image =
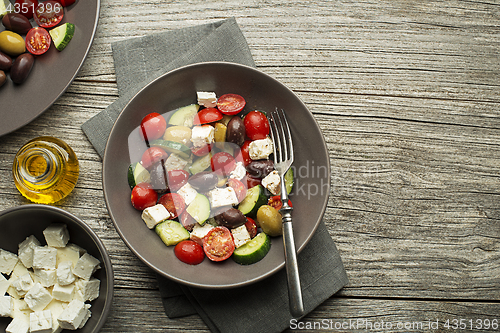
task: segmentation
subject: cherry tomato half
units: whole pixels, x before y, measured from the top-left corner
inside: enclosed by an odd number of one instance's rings
[[[63,18],[64,14],[64,10],[60,3],[54,0],[50,0],[39,3],[34,12],[33,17],[39,26],[45,28],[50,28],[55,26],[60,23]]]
[[[222,261],[230,257],[234,251],[235,247],[231,232],[230,233],[229,229],[223,226],[212,228],[204,238],[203,243],[203,248],[205,253],[210,260],[215,261]]]
[[[150,141],[158,139],[162,137],[166,129],[167,125],[165,118],[158,113],[154,112],[148,114],[142,119],[140,127],[141,129],[140,134],[141,132],[141,137],[145,140]]]
[[[158,147],[149,147],[143,154],[141,159],[141,163],[143,167],[147,169],[151,168],[154,164],[162,160],[166,160],[168,156],[168,153],[164,150]]]
[[[279,210],[282,208],[282,204],[281,197],[278,195],[274,196],[271,196],[268,201],[268,205],[273,207],[277,210]],[[292,203],[289,199],[288,201],[288,205],[291,207],[293,207]]]
[[[131,195],[131,202],[134,208],[138,210],[143,210],[149,207],[156,205],[158,197],[156,192],[149,183],[138,183],[133,189]]]
[[[247,192],[247,188],[246,185],[241,182],[241,181],[234,178],[230,178],[228,181],[228,186],[234,189],[235,192],[239,203],[240,202],[245,198]]]
[[[168,186],[169,190],[175,192],[180,189],[180,188],[186,184],[189,178],[189,174],[187,171],[179,169],[180,170],[171,170],[167,172],[167,178]]]
[[[244,117],[244,121],[245,129],[247,137],[252,140],[265,139],[269,133],[270,129],[268,120],[266,116],[262,112],[256,111],[251,111]]]
[[[55,0],[57,1],[64,7],[70,6],[71,5],[77,1],[75,0]]]
[[[218,109],[214,108],[205,108],[201,110],[200,110],[194,118],[193,123],[194,125],[198,125],[210,123],[217,121],[223,118],[223,115]]]
[[[214,154],[211,159],[211,165],[212,171],[213,171],[221,175],[228,175],[234,169],[235,165],[235,161],[234,157],[230,154],[226,152],[219,152],[215,154]]]
[[[217,102],[217,106],[218,110],[224,114],[229,115],[234,115],[240,112],[244,107],[246,103],[245,99],[241,96],[236,94],[224,94],[218,98]]]
[[[159,198],[158,203],[161,204],[169,211],[171,215],[171,219],[177,218],[184,211],[185,207],[185,202],[183,198],[180,194],[174,193],[167,193],[165,194]]]
[[[46,29],[38,27],[36,27],[29,30],[26,36],[26,40],[25,42],[27,50],[31,53],[35,55],[40,55],[46,52],[49,48],[51,44],[51,39],[50,35]]]
[[[176,245],[174,249],[174,253],[179,260],[183,262],[191,265],[195,265],[199,264],[204,260],[205,256],[202,246],[194,241],[190,240],[185,240],[180,242]]]
[[[246,217],[247,219],[247,223],[246,221],[245,226],[250,235],[251,238],[254,238],[257,234],[258,232],[256,223],[252,218],[248,217]]]
[[[22,15],[29,19],[33,18],[33,15],[35,10],[38,6],[39,5],[38,0],[16,0],[14,6],[14,12]]]

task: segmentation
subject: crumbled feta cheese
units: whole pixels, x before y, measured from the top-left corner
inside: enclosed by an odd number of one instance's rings
[[[51,247],[65,247],[69,240],[69,232],[66,224],[58,223],[53,223],[46,228],[43,232],[47,245]]]
[[[11,283],[11,284],[16,290],[20,296],[23,296],[33,287],[34,283],[32,278],[30,274],[28,273],[27,273],[19,277]]]
[[[9,324],[6,328],[5,332],[8,333],[28,333],[30,328],[30,325],[25,320],[15,317]]]
[[[1,249],[0,250],[0,272],[6,274],[11,274],[11,273],[18,261],[18,256],[15,254],[5,250]]]
[[[67,261],[69,261],[73,263],[73,267],[75,266],[80,257],[81,254],[82,256],[85,252],[81,253],[77,248],[67,245],[69,246],[67,246],[63,248],[57,248],[56,263],[56,267],[58,267],[60,263]]]
[[[79,300],[72,300],[69,304],[58,317],[57,319],[60,325],[63,329],[67,329],[74,330],[78,328],[86,316],[87,314],[87,308],[83,302]]]
[[[30,314],[30,333],[52,333],[52,325],[53,321],[51,311],[49,310],[42,311],[36,311]]]
[[[5,278],[3,274],[0,274],[0,296],[4,295],[9,287],[10,287],[10,281]]]
[[[35,236],[31,235],[31,236],[27,237],[24,241],[19,244],[18,256],[19,258],[26,268],[31,268],[33,263],[33,249],[36,247],[41,245],[39,241],[37,240]]]
[[[216,107],[217,103],[217,99],[216,94],[215,92],[197,92],[197,98],[198,104],[207,107],[212,107],[210,108]]]
[[[175,154],[172,153],[167,159],[164,164],[165,168],[167,171],[178,170],[182,170],[187,166],[189,162]]]
[[[188,206],[195,198],[198,193],[196,189],[195,189],[188,183],[187,183],[181,187],[177,192],[184,200],[186,206]]]
[[[214,138],[215,130],[213,126],[206,124],[208,125],[196,126],[192,128],[191,141],[196,148],[206,146],[204,145],[210,144],[214,142]]]
[[[281,179],[278,172],[275,170],[262,179],[261,184],[270,191],[273,195],[277,195],[281,192],[280,187]]]
[[[92,274],[99,268],[100,261],[91,255],[87,253],[86,253],[79,259],[76,265],[73,269],[73,273],[77,276],[86,280],[89,280]]]
[[[246,173],[246,169],[243,163],[244,162],[238,162],[235,164],[235,168],[231,171],[230,176],[229,178],[233,178],[239,180],[243,179],[245,177]]]
[[[197,223],[196,223],[193,228],[192,232],[190,234],[190,239],[200,244],[201,245],[203,245],[203,238],[207,235],[210,230],[214,228],[214,226],[213,226],[208,223],[204,223],[203,226]]]
[[[78,290],[81,294],[83,299],[81,300],[84,301],[91,301],[97,298],[98,298],[99,294],[100,284],[100,280],[95,278],[91,278],[90,280],[80,280],[76,282],[76,286]]]
[[[252,141],[249,146],[249,156],[252,160],[267,159],[269,155],[273,153],[273,144],[272,140],[268,137],[264,138],[266,139],[261,139]]]
[[[55,269],[56,267],[57,249],[51,247],[45,246],[43,247],[35,247],[33,250],[33,269]]]
[[[57,300],[64,302],[68,302],[72,301],[74,297],[73,297],[75,290],[75,286],[74,284],[66,285],[62,286],[62,285],[56,283],[53,288],[52,291],[52,297]]]
[[[170,212],[161,204],[157,204],[157,205],[144,209],[141,215],[141,217],[149,229],[152,229],[159,223],[170,218],[171,216]]]
[[[45,288],[39,283],[35,283],[33,287],[28,291],[24,298],[25,301],[31,310],[36,311],[41,311],[52,301],[52,297],[49,291]]]
[[[216,188],[208,192],[208,197],[212,208],[227,206],[237,205],[239,202],[236,193],[232,187],[227,187],[223,188]]]
[[[64,286],[68,285],[74,282],[76,278],[72,271],[73,263],[70,261],[66,261],[61,263],[60,263],[56,271],[57,275],[57,281],[59,285]]]
[[[43,286],[47,288],[52,286],[56,283],[57,277],[57,275],[56,270],[35,269],[34,272],[35,278],[35,282],[38,282]]]
[[[243,245],[250,241],[251,239],[250,235],[245,225],[244,225],[239,226],[239,227],[231,229],[231,232],[233,236],[235,247],[238,248]]]
[[[11,317],[13,312],[14,304],[13,298],[10,296],[2,296],[4,295],[0,296],[0,317]]]

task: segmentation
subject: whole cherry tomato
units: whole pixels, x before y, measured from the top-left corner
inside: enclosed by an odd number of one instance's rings
[[[177,218],[184,210],[185,208],[185,202],[183,198],[180,194],[176,193],[167,193],[165,194],[159,198],[158,203],[161,204],[169,211],[171,215],[171,219]]]
[[[33,15],[35,10],[38,6],[38,0],[16,0],[14,4],[14,12],[22,15],[29,19],[33,18]]]
[[[156,192],[149,183],[138,183],[133,189],[131,195],[131,202],[134,208],[138,210],[143,210],[149,207],[156,205],[158,196]]]
[[[175,192],[180,189],[180,188],[186,184],[189,178],[189,174],[187,171],[179,169],[180,170],[171,170],[167,172],[167,177],[168,187],[170,191]]]
[[[211,165],[212,171],[222,175],[228,175],[234,169],[235,165],[235,161],[234,157],[230,154],[226,152],[219,152],[215,154],[214,154],[211,159]]]
[[[198,125],[210,123],[217,121],[223,118],[223,115],[218,109],[214,108],[207,108],[200,110],[195,116],[193,122],[194,125]]]
[[[246,140],[241,147],[235,158],[238,161],[243,162],[244,166],[246,166],[252,162],[252,160],[249,155],[249,149],[250,143],[253,141],[249,140]]]
[[[228,186],[234,189],[235,192],[239,203],[240,202],[245,198],[247,191],[247,186],[241,182],[241,181],[234,178],[230,178],[228,181]]]
[[[141,135],[144,140],[150,141],[158,139],[162,137],[166,129],[167,125],[165,118],[157,112],[152,112],[147,115],[142,119],[140,127],[141,129]]]
[[[224,114],[229,115],[234,115],[240,112],[244,107],[246,103],[245,99],[241,96],[236,94],[226,94],[219,97],[217,101],[217,106],[218,110]]]
[[[168,156],[168,153],[164,150],[158,147],[149,147],[143,154],[141,159],[141,163],[143,167],[147,169],[151,168],[154,164],[162,160],[166,160]]]
[[[247,188],[249,189],[257,185],[261,184],[261,181],[262,179],[255,177],[252,176],[247,173],[247,174],[244,179],[246,178]]]
[[[180,242],[175,246],[174,251],[175,254],[178,259],[183,262],[191,265],[195,265],[199,264],[204,260],[205,256],[202,246],[196,242],[191,240],[185,240]]]
[[[269,133],[270,129],[268,120],[266,116],[262,112],[256,111],[251,111],[244,117],[244,121],[245,129],[247,137],[252,140],[265,139]]]

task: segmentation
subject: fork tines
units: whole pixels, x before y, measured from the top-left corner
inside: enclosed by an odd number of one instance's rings
[[[280,173],[284,173],[290,166],[294,159],[293,144],[290,130],[284,111],[276,109],[277,110],[271,111],[269,120],[270,126],[270,136],[273,142],[274,158],[275,167],[277,168]]]

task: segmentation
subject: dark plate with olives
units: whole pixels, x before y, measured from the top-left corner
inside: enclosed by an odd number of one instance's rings
[[[49,108],[67,89],[79,71],[88,53],[95,34],[99,16],[100,0],[78,0],[73,4],[64,8],[64,16],[60,24],[71,23],[75,25],[74,37],[62,51],[58,51],[52,43],[48,51],[41,55],[34,56],[34,62],[31,70],[22,84],[12,82],[10,70],[5,72],[4,83],[0,88],[0,115],[5,121],[0,122],[0,136],[14,131],[31,122]],[[4,24],[0,24],[0,32],[5,30]],[[32,26],[37,27],[36,23],[31,19]],[[20,34],[21,38],[26,39],[26,34]],[[15,77],[19,77],[19,73],[14,73]],[[16,56],[11,58],[14,62]]]
[[[330,172],[329,157],[323,135],[313,116],[306,106],[289,88],[270,76],[252,67],[226,62],[208,62],[186,66],[170,72],[153,81],[132,98],[123,110],[115,123],[108,140],[103,161],[103,187],[108,210],[118,233],[129,248],[147,265],[160,274],[181,283],[191,286],[205,288],[232,288],[254,283],[275,273],[284,267],[285,261],[282,236],[271,237],[271,248],[266,256],[255,264],[241,265],[230,258],[220,262],[214,262],[206,258],[199,265],[189,265],[176,258],[173,246],[166,246],[153,230],[148,229],[141,218],[141,213],[131,205],[131,190],[128,180],[128,170],[137,153],[130,143],[142,119],[151,112],[165,114],[196,102],[197,91],[215,92],[217,96],[229,93],[239,94],[247,101],[242,113],[254,110],[269,111],[278,108],[285,110],[294,140],[295,160],[293,167],[295,175],[290,198],[293,204],[293,220],[296,243],[299,253],[310,240],[323,216],[330,192]],[[194,178],[191,185],[199,187],[202,181]],[[208,178],[209,173],[203,175]]]

